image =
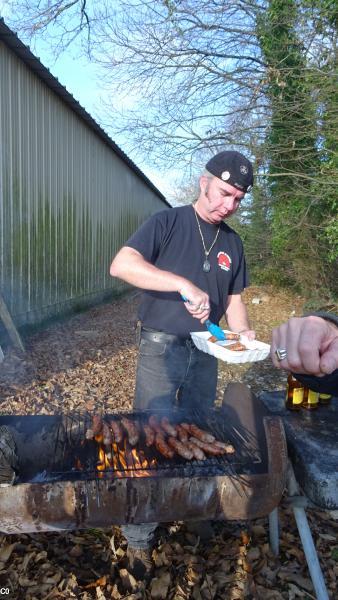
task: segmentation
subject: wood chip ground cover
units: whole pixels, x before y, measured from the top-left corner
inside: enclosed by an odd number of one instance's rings
[[[157,543],[153,551],[154,573],[151,581],[146,584],[135,579],[125,566],[126,543],[119,528],[53,533],[39,533],[8,536],[0,533],[0,586],[10,586],[13,598],[30,600],[79,598],[85,600],[125,599],[136,600],[143,598],[170,600],[235,600],[239,599],[290,600],[315,598],[304,555],[290,507],[285,502],[280,509],[281,534],[279,559],[273,557],[269,549],[267,518],[249,522],[213,522],[213,536],[206,539],[186,523],[171,523],[161,526]],[[51,414],[76,410],[129,410],[132,405],[137,350],[134,341],[134,328],[138,295],[132,294],[109,304],[102,305],[49,326],[24,339],[28,353],[22,358],[11,347],[5,348],[5,360],[0,366],[0,414]],[[245,296],[253,326],[259,339],[269,342],[271,328],[293,315],[302,314],[303,298],[278,290],[253,287],[246,291]],[[308,510],[308,515],[312,532],[331,598],[337,598],[338,550],[338,522],[325,513]],[[268,358],[259,364],[231,366],[220,362],[217,399],[220,403],[227,382],[241,381],[251,386],[254,392],[285,388],[285,374],[274,369]]]

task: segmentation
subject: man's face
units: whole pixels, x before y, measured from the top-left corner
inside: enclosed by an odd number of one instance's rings
[[[209,178],[203,175],[200,179],[200,187],[201,191],[200,198],[200,204],[208,221],[216,224],[229,217],[236,212],[241,201],[246,196],[244,192],[216,177]]]

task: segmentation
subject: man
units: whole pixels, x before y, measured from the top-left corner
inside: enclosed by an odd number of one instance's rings
[[[271,357],[275,366],[293,372],[299,380],[313,390],[338,396],[338,317],[329,313],[316,313],[316,314],[300,318],[293,318],[272,331]]]
[[[168,209],[155,214],[129,239],[113,260],[110,270],[110,274],[144,290],[139,313],[141,327],[134,407],[138,409],[155,408],[169,408],[176,404],[183,408],[212,406],[215,399],[217,380],[217,360],[212,356],[198,350],[191,341],[190,331],[205,331],[204,321],[209,318],[217,325],[225,312],[229,328],[254,339],[255,333],[251,330],[246,309],[240,294],[248,284],[248,280],[242,243],[238,235],[222,221],[235,213],[246,193],[251,189],[253,182],[252,164],[240,152],[224,151],[211,158],[207,164],[205,173],[199,179],[200,192],[197,201],[192,205]],[[127,526],[123,531],[128,540],[129,548],[148,548],[151,544],[156,523],[139,526]]]

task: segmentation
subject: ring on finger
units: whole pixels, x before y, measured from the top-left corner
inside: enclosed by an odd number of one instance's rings
[[[287,358],[287,353],[286,349],[282,348],[276,348],[275,353],[276,355],[278,360],[281,361]]]

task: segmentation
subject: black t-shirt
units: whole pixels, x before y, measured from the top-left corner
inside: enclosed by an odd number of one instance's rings
[[[168,209],[152,215],[124,245],[138,250],[146,260],[160,269],[168,271],[184,277],[209,294],[211,306],[210,320],[218,324],[225,311],[228,295],[242,292],[248,284],[248,280],[242,243],[239,235],[222,221],[217,240],[208,257],[212,269],[207,274],[203,270],[203,263],[205,259],[204,250],[193,207],[189,206]],[[175,335],[188,336],[190,331],[205,331],[205,327],[188,313],[179,293],[150,291],[145,290],[139,310],[139,318],[144,326]],[[216,236],[218,226],[206,222],[199,218],[200,225],[206,248],[209,249]]]

